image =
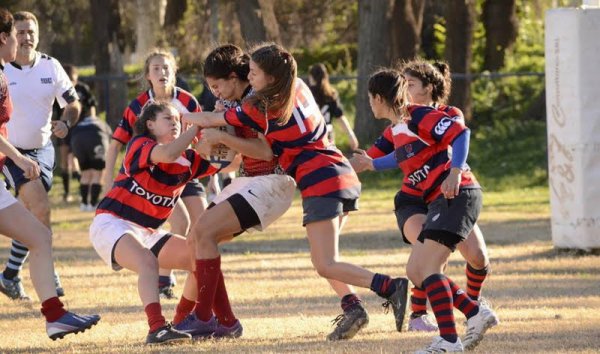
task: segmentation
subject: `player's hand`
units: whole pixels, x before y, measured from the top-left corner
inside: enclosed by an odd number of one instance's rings
[[[373,159],[367,155],[366,151],[358,149],[353,153],[353,158],[349,159],[350,163],[354,170],[358,173],[362,172],[366,170],[373,170]]]
[[[18,159],[15,160],[15,163],[23,172],[24,177],[30,180],[37,179],[40,175],[41,171],[38,163],[31,159],[25,156],[21,155]]]
[[[209,143],[207,140],[203,139],[204,137],[203,135],[195,146],[195,149],[200,155],[205,156],[210,156],[212,152],[213,144]]]
[[[213,145],[220,143],[222,137],[223,131],[213,128],[204,128],[202,131],[200,139],[205,141],[210,144]]]
[[[442,183],[441,187],[441,191],[446,199],[452,199],[459,194],[459,190],[461,179],[462,170],[458,168],[451,168],[450,172]]]
[[[52,132],[56,137],[61,138],[61,139],[66,137],[68,133],[69,129],[66,122],[62,120],[56,120],[51,122],[52,128]]]
[[[226,108],[223,102],[223,100],[217,100],[215,104],[215,106],[213,112],[222,112],[226,110]]]

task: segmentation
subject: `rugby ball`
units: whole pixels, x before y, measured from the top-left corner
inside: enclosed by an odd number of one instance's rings
[[[222,144],[218,144],[213,146],[211,150],[211,154],[208,156],[201,156],[205,159],[210,163],[213,167],[221,169],[227,167],[235,158],[237,152]],[[229,134],[235,135],[235,127],[227,125],[226,126],[215,128],[224,131]]]

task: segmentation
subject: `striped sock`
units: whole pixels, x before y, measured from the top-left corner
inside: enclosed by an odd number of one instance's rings
[[[410,297],[411,305],[411,313],[421,315],[426,313],[427,309],[427,295],[424,289],[419,288],[415,286],[415,287],[411,288],[411,299]]]
[[[482,286],[489,272],[489,265],[487,265],[482,269],[476,269],[471,266],[468,262],[466,267],[467,285],[467,293],[471,299],[478,301],[480,296]]]
[[[4,271],[3,274],[6,279],[12,280],[17,277],[20,272],[27,257],[29,252],[25,245],[19,242],[20,241],[13,240],[9,258]]]
[[[362,302],[360,298],[355,294],[351,293],[346,295],[341,299],[341,306],[343,311],[345,312],[355,307],[356,306],[362,306]]]
[[[448,282],[451,288],[453,297],[453,303],[454,307],[461,311],[466,317],[468,319],[475,315],[479,312],[479,306],[477,302],[466,295],[464,291],[450,279],[448,277]]]
[[[424,280],[422,285],[425,290],[438,324],[441,337],[450,342],[455,343],[458,338],[455,325],[455,321],[453,311],[453,304],[452,291],[447,278],[442,274],[433,274]]]
[[[396,289],[391,277],[382,274],[376,273],[373,278],[370,287],[370,289],[376,293],[380,296],[386,298],[390,296]]]

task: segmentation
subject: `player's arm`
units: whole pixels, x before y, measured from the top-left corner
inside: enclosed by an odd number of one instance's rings
[[[273,153],[270,145],[264,135],[260,134],[259,133],[258,138],[241,138],[227,133],[217,129],[203,129],[201,139],[205,139],[212,145],[221,143],[236,151],[240,152],[244,155],[253,158],[261,160],[269,161],[273,159]]]
[[[224,117],[224,112],[191,112],[182,114],[182,118],[184,122],[196,125],[202,127],[215,127],[228,125]]]
[[[198,126],[192,126],[184,132],[175,140],[167,144],[159,144],[153,148],[149,158],[152,163],[171,163],[177,160],[181,155],[190,145],[198,132],[199,128]]]
[[[23,155],[11,144],[0,134],[0,153],[4,154],[9,158],[24,172],[24,176],[28,179],[34,179],[40,176],[40,168],[38,164],[34,161],[27,157]]]
[[[359,145],[357,138],[353,130],[350,125],[350,124],[345,115],[343,115],[339,117],[339,121],[341,122],[342,126],[346,133],[349,139],[350,148],[354,151],[354,150],[358,149]]]

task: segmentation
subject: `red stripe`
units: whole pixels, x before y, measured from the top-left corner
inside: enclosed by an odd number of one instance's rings
[[[301,192],[302,197],[304,198],[308,197],[321,196],[346,189],[349,189],[361,185],[355,174],[350,173],[342,175],[327,179],[303,190]]]

